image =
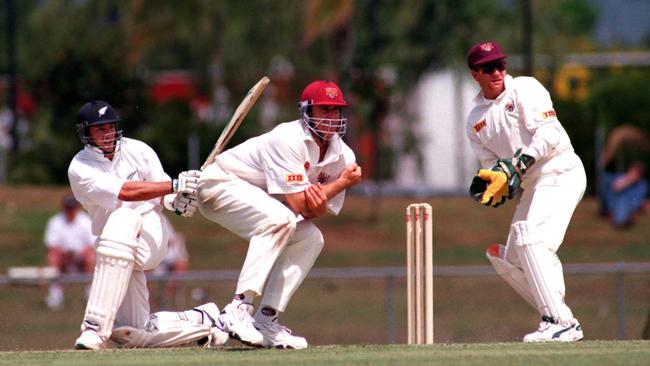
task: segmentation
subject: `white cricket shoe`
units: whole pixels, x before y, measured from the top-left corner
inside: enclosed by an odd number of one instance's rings
[[[230,338],[236,339],[247,345],[254,346],[261,346],[264,338],[260,332],[253,326],[254,320],[251,315],[254,309],[252,304],[242,303],[237,306],[231,303],[224,308],[219,317],[219,322],[218,326],[224,331],[228,333]]]
[[[308,347],[308,343],[304,337],[294,336],[289,328],[281,325],[276,320],[270,321],[256,321],[255,326],[264,337],[263,346],[269,348],[296,349],[303,349]]]
[[[573,324],[569,323],[557,323],[550,317],[543,316],[541,322],[537,331],[526,335],[523,339],[524,342],[572,342],[581,340],[584,337],[582,329],[580,325],[577,321]]]
[[[205,325],[210,325],[210,335],[198,341],[199,345],[206,347],[213,347],[225,345],[229,338],[229,334],[219,327],[222,325],[219,321],[220,312],[216,304],[212,303],[207,303],[192,309],[201,312],[203,315],[203,319],[202,323]]]
[[[88,329],[83,331],[79,337],[75,342],[74,348],[78,350],[99,350],[105,348],[106,339],[100,336],[93,330]]]

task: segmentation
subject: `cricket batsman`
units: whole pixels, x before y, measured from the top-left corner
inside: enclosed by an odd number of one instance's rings
[[[162,215],[163,206],[185,217],[191,217],[196,209],[196,192],[200,171],[184,171],[174,181],[164,172],[157,154],[146,143],[124,137],[118,128],[119,116],[109,103],[97,100],[83,104],[77,115],[77,129],[84,148],[75,155],[68,169],[68,176],[73,194],[92,218],[92,233],[98,236],[96,243],[96,261],[92,282],[79,336],[73,347],[82,350],[98,350],[106,347],[109,338],[122,347],[160,347],[177,346],[191,342],[199,342],[207,346],[222,345],[229,337],[215,325],[220,311],[213,302],[182,312],[160,312],[150,315],[149,299],[145,271],[155,268],[163,259],[167,250],[168,230]]]

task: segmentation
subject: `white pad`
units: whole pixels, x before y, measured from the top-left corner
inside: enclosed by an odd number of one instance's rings
[[[139,329],[132,327],[126,326],[115,328],[111,335],[111,340],[117,344],[122,348],[150,348],[173,347],[180,346],[189,343],[198,341],[204,338],[208,341],[202,344],[206,347],[217,344],[223,344],[227,339],[227,334],[214,329],[215,333],[223,333],[224,338],[219,342],[212,341],[213,329],[215,326],[213,318],[204,319],[202,324],[198,324],[195,320],[189,319],[185,312],[175,312],[163,311],[152,314],[144,329]],[[216,309],[213,315],[218,317],[218,309],[215,304],[209,303],[191,311],[199,311],[209,305]],[[203,317],[207,316],[204,311]]]
[[[535,309],[537,309],[535,298],[526,279],[526,277],[523,271],[504,259],[505,246],[497,244],[494,244],[486,249],[486,256],[496,270],[497,274],[503,278],[523,299]]]
[[[125,296],[134,263],[138,237],[142,224],[142,218],[137,212],[129,208],[119,208],[110,215],[99,238],[96,253],[96,264],[88,301],[82,326],[82,330],[93,329],[101,336],[107,338],[111,333],[116,314]]]
[[[562,270],[556,255],[551,249],[547,247],[531,232],[527,221],[522,220],[513,223],[512,227],[514,244],[518,247],[518,255],[531,290],[535,296],[537,307],[541,314],[551,316],[558,322],[574,322],[573,314],[564,301],[564,286]]]

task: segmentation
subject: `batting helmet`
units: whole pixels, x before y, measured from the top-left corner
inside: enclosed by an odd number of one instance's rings
[[[308,128],[322,139],[329,140],[334,136],[328,131],[336,130],[336,135],[342,137],[346,131],[347,118],[344,118],[341,110],[340,118],[335,119],[327,118],[315,118],[311,117],[311,106],[324,105],[343,107],[349,106],[348,105],[340,88],[336,83],[331,81],[319,80],[309,84],[302,92],[299,104],[299,109],[302,121]]]
[[[120,120],[119,116],[110,104],[104,101],[98,100],[85,103],[80,109],[77,115],[77,122],[76,126],[79,137],[83,144],[102,154],[106,155],[106,152],[98,148],[90,135],[90,127],[93,126],[111,123],[115,125],[115,132],[104,136],[104,141],[112,142],[114,146],[114,150],[108,154],[117,152],[122,135],[122,131],[117,129],[117,124]]]

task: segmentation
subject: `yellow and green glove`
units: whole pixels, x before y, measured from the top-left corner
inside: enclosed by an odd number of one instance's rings
[[[508,181],[507,175],[503,171],[497,170],[480,169],[470,185],[470,195],[477,201],[486,206],[497,207],[505,203],[507,197],[509,192]]]
[[[520,188],[520,185],[526,172],[535,162],[534,158],[525,154],[521,154],[521,149],[518,149],[512,158],[508,158],[498,159],[496,165],[493,169],[502,171],[507,177],[507,183],[509,188],[508,199],[512,199]]]

